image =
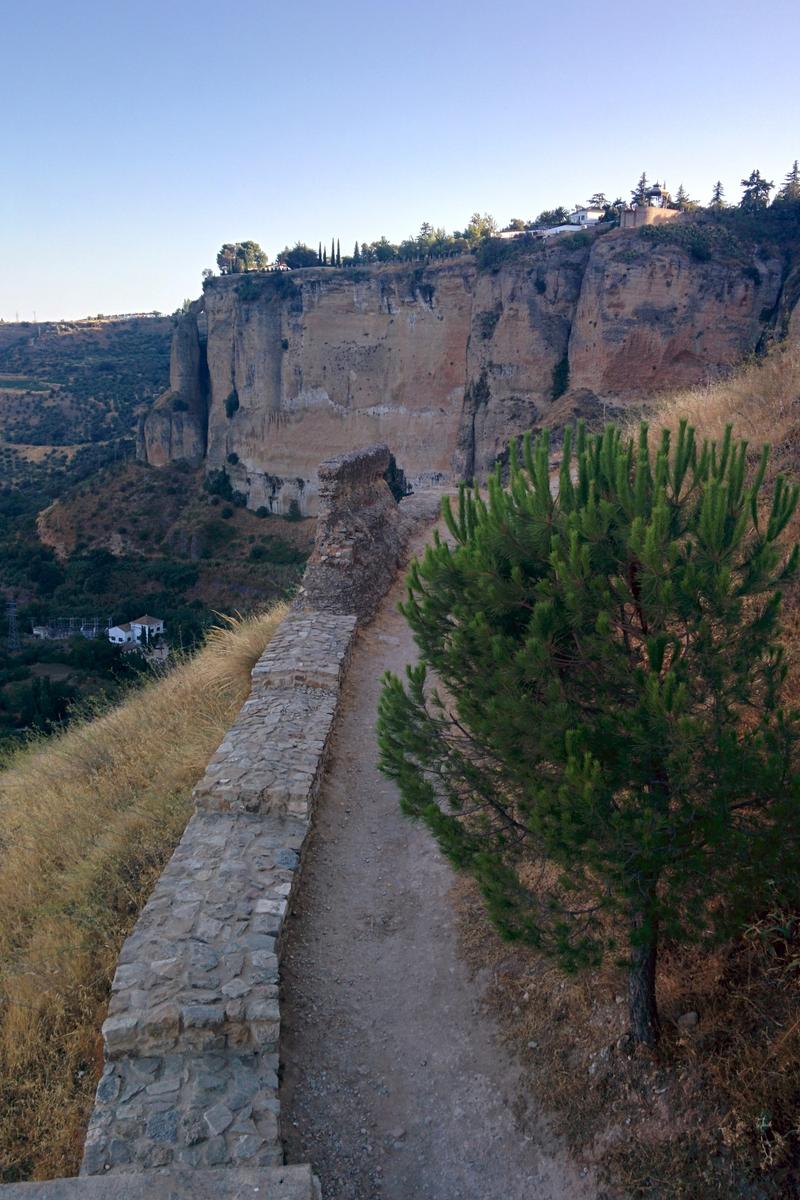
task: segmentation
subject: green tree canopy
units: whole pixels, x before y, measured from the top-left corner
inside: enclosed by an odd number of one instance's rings
[[[741,180],[743,192],[739,207],[747,211],[757,211],[768,206],[770,193],[774,187],[774,183],[763,178],[757,169],[752,171],[749,177]]]
[[[780,537],[797,504],[798,490],[779,478],[768,501],[762,499],[766,449],[748,482],[748,451],[727,432],[722,444],[698,444],[684,423],[673,447],[666,430],[654,451],[644,424],[637,442],[610,428],[595,437],[577,433],[577,459],[567,430],[557,495],[552,494],[548,439],[525,440],[522,465],[512,444],[509,486],[503,487],[499,469],[489,482],[488,499],[462,488],[456,513],[443,508],[452,543],[438,537],[411,569],[405,612],[422,657],[403,682],[389,673],[384,681],[379,713],[380,767],[399,786],[403,811],[427,824],[454,865],[474,874],[498,930],[555,955],[570,970],[608,956],[628,962],[631,1029],[635,1040],[653,1044],[659,1033],[654,978],[659,937],[693,942],[728,933],[765,903],[797,896],[800,802],[797,762],[798,716],[782,708],[781,693],[786,670],[779,640],[780,587],[796,570],[797,550],[785,553]]]
[[[631,194],[633,202],[639,205],[646,205],[648,202],[647,196],[648,186],[648,181],[644,170],[639,179],[635,188]]]
[[[785,177],[784,182],[778,194],[778,198],[782,201],[786,201],[795,202],[800,201],[800,165],[796,159],[790,170]]]
[[[217,264],[222,274],[242,273],[250,271],[257,271],[266,269],[269,264],[269,258],[256,241],[245,241],[244,242],[224,244],[217,256]]]
[[[278,256],[279,261],[286,263],[290,268],[295,269],[318,265],[319,261],[319,253],[298,240],[292,248],[286,247]]]
[[[552,210],[544,210],[539,214],[534,223],[535,226],[541,226],[550,227],[568,223],[569,213],[567,209],[562,205],[557,208]]]
[[[712,197],[709,206],[712,210],[717,212],[727,207],[724,197],[724,189],[721,181],[717,181],[714,185],[712,193]]]

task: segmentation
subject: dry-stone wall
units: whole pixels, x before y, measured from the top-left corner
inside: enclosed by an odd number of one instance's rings
[[[388,448],[381,445],[325,463],[320,471],[325,498],[314,555],[297,602],[253,670],[251,692],[194,791],[195,813],[120,956],[103,1033],[106,1061],[88,1131],[80,1180],[9,1186],[7,1195],[108,1197],[97,1176],[114,1176],[114,1198],[162,1194],[176,1197],[259,1193],[259,1200],[311,1200],[317,1186],[307,1165],[283,1168],[278,1116],[279,970],[283,922],[296,881],[337,708],[339,693],[358,619],[371,615],[395,575],[405,538],[416,520],[433,515],[431,501],[414,497],[400,512],[383,478],[389,459]],[[139,1186],[144,1173],[153,1186]]]

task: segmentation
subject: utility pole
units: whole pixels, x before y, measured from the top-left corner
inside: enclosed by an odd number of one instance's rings
[[[8,634],[8,639],[7,643],[9,652],[15,652],[20,650],[20,641],[17,616],[17,610],[16,599],[10,598],[7,604]]]

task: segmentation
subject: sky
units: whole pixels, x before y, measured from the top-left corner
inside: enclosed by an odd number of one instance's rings
[[[795,64],[800,35],[798,0],[668,0],[477,3],[473,0],[371,0],[74,0],[0,1],[0,319],[45,320],[156,309],[167,312],[200,293],[201,277],[223,242],[254,239],[273,257],[288,243],[340,240],[344,254],[358,241],[402,240],[426,221],[450,230],[464,227],[473,211],[491,212],[502,225],[513,217],[534,218],[542,209],[585,202],[594,191],[627,198],[642,171],[706,203],[717,178],[735,201],[741,178],[755,167],[779,183],[800,153],[800,99]]]

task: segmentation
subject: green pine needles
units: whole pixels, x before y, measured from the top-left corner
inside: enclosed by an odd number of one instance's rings
[[[398,783],[404,812],[427,823],[453,865],[475,876],[492,919],[502,934],[552,952],[568,970],[597,963],[608,953],[629,964],[632,1039],[653,1045],[660,1035],[654,979],[659,938],[692,942],[729,934],[764,904],[797,897],[800,797],[797,763],[798,716],[780,703],[786,669],[779,639],[780,585],[797,571],[797,547],[787,553],[780,538],[798,502],[798,488],[778,477],[769,502],[762,495],[769,449],[754,464],[728,428],[721,444],[698,442],[684,422],[673,446],[666,430],[653,450],[644,424],[637,441],[610,427],[601,435],[566,432],[558,493],[552,494],[547,436],[512,447],[509,484],[504,488],[499,471],[489,481],[487,498],[462,486],[456,512],[444,505],[450,540],[438,536],[411,568],[405,613],[422,656],[404,681],[386,674],[379,710],[380,770]]]

